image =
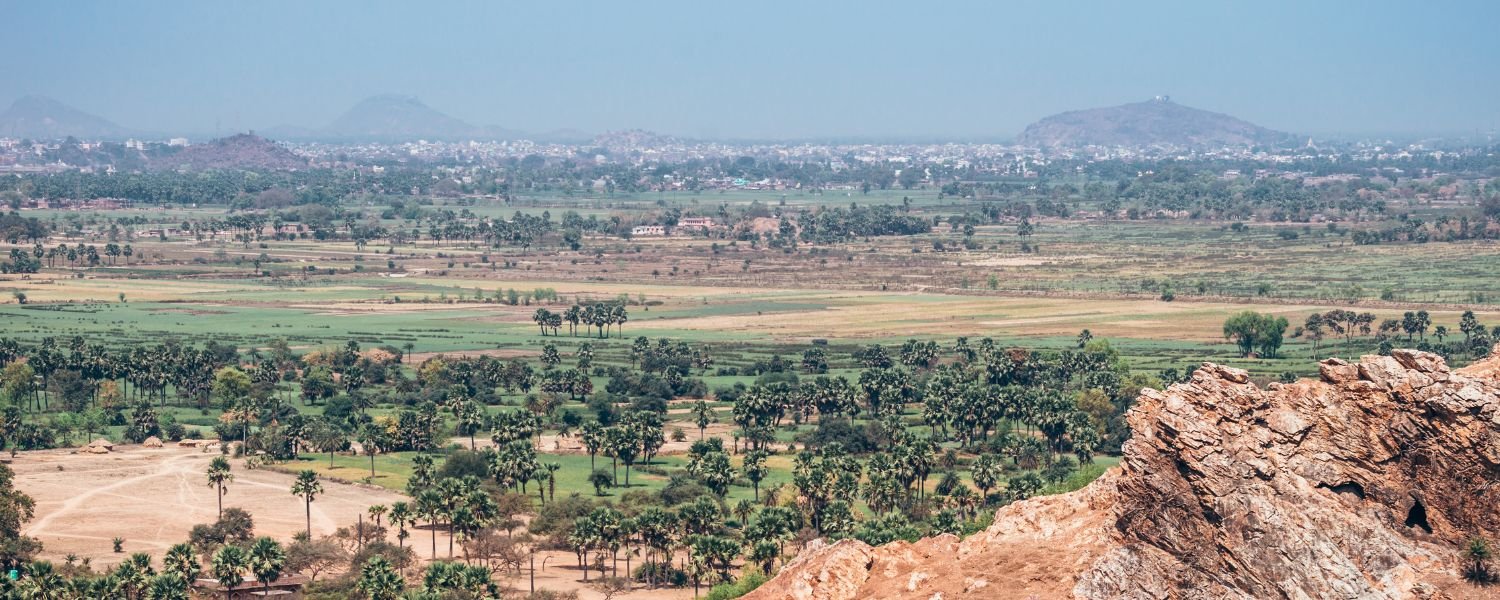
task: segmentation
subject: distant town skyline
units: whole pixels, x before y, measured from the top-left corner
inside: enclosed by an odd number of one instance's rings
[[[0,103],[41,94],[136,130],[203,134],[327,125],[364,98],[382,94],[414,95],[432,108],[472,124],[532,132],[572,129],[591,132],[639,128],[674,135],[722,139],[889,138],[1004,138],[1053,113],[1140,101],[1162,93],[1187,106],[1233,115],[1264,127],[1299,134],[1470,134],[1500,128],[1500,37],[1490,34],[1500,6],[1491,2],[1237,3],[944,3],[932,7],[880,2],[795,4],[778,2],[725,6],[690,3],[423,3],[330,1],[309,3],[75,2],[0,0],[9,25],[0,40]]]

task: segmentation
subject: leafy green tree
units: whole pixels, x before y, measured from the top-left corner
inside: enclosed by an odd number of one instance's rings
[[[614,479],[610,472],[602,469],[596,469],[589,475],[588,480],[595,490],[596,496],[604,496],[604,489],[613,487],[614,483]]]
[[[32,498],[14,487],[14,473],[9,466],[0,463],[0,563],[14,565],[29,561],[41,548],[41,544],[34,538],[23,535],[22,528],[34,515],[34,502]]]
[[[211,394],[221,407],[231,408],[250,395],[252,390],[252,383],[250,377],[236,367],[224,367],[215,372],[211,390]]]
[[[1245,311],[1229,317],[1222,328],[1225,338],[1234,340],[1240,350],[1241,355],[1247,357],[1258,350],[1261,357],[1274,358],[1283,342],[1284,332],[1290,323],[1283,317],[1258,313],[1252,311]]]

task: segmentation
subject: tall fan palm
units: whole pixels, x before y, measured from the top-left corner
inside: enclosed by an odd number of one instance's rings
[[[379,556],[370,558],[361,569],[356,587],[371,600],[394,600],[399,597],[403,590],[405,583],[387,559]]]
[[[247,566],[247,558],[244,550],[237,546],[227,545],[220,548],[214,555],[211,561],[210,569],[213,575],[224,588],[226,593],[226,600],[233,597],[233,589],[244,582],[243,573]]]
[[[206,474],[209,487],[216,488],[218,503],[218,517],[222,518],[223,510],[222,499],[227,490],[226,485],[234,480],[234,476],[230,471],[230,465],[227,459],[221,455],[212,460],[207,470]]]
[[[404,501],[393,502],[390,508],[388,519],[391,524],[397,528],[398,550],[404,551],[403,543],[408,534],[406,526],[412,523],[415,517],[411,504]]]
[[[309,540],[311,540],[310,519],[310,506],[317,495],[321,494],[324,490],[315,471],[309,470],[303,470],[298,475],[291,488],[291,493],[304,499],[306,523],[306,532]]]
[[[266,596],[269,596],[269,585],[279,579],[287,558],[285,552],[279,543],[269,537],[260,537],[252,545],[247,555],[247,566],[256,576],[261,583]]]
[[[435,489],[428,488],[419,492],[416,498],[417,511],[429,522],[432,538],[431,557],[436,560],[436,534],[438,527],[438,522],[445,513],[444,508],[445,504],[443,495]]]
[[[171,547],[163,557],[163,572],[179,576],[185,581],[192,581],[198,574],[201,569],[195,550],[191,544],[181,543]]]

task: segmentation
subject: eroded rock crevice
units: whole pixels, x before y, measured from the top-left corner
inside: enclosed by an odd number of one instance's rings
[[[853,540],[811,547],[751,597],[803,599],[1017,597],[1128,598],[1482,598],[1487,591],[1463,583],[1461,548],[1474,535],[1500,540],[1500,366],[1499,347],[1490,359],[1454,371],[1437,355],[1403,350],[1350,362],[1332,359],[1320,363],[1320,378],[1258,388],[1243,370],[1206,363],[1185,383],[1143,392],[1127,417],[1134,435],[1124,446],[1122,465],[1079,492],[1021,502],[1000,509],[990,529],[960,541],[950,535],[872,548]]]

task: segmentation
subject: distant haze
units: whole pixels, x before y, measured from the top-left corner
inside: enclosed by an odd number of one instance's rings
[[[132,130],[210,135],[239,131],[329,128],[355,104],[382,93],[412,97],[463,124],[525,131],[642,129],[700,138],[938,137],[967,139],[1010,138],[1041,117],[1064,111],[1116,105],[1168,94],[1181,104],[1230,115],[1273,130],[1301,133],[1476,133],[1500,128],[1500,2],[942,2],[598,2],[177,2],[0,0],[0,109],[26,94],[47,96]]]

